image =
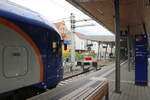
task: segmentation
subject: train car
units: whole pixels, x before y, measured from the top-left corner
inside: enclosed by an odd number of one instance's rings
[[[61,42],[62,42],[61,38],[59,34],[52,25],[48,24],[38,13],[30,11],[30,10],[19,7],[8,2],[0,1],[0,95],[16,90],[26,87],[34,87],[43,89],[50,88],[56,85],[62,80],[63,76],[62,55]]]

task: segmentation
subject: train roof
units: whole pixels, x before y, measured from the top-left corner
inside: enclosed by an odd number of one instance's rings
[[[56,31],[53,25],[49,23],[45,20],[44,20],[40,14],[36,12],[34,12],[28,9],[18,6],[17,5],[12,3],[13,2],[0,1],[0,16],[3,17],[19,21],[35,25],[49,29],[54,30]]]

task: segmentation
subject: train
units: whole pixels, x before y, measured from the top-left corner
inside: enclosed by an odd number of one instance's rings
[[[33,91],[25,88],[30,87],[30,88],[46,89],[51,88],[55,86],[63,79],[63,75],[62,56],[62,43],[63,43],[60,35],[53,25],[49,23],[38,13],[24,8],[10,2],[0,1],[0,97],[4,95],[4,94],[15,93],[17,93],[13,91],[18,91],[25,95],[26,95],[25,90],[32,92]]]

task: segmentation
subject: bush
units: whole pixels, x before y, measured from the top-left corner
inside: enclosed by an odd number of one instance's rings
[[[75,60],[78,61],[82,61],[83,60],[85,56],[89,56],[93,57],[94,60],[96,56],[96,54],[86,54],[80,53],[76,53],[75,56]],[[71,58],[71,53],[65,53],[67,54],[63,54],[63,59],[70,58]]]
[[[67,53],[63,54],[63,59],[70,58],[71,57],[71,53]]]
[[[83,60],[84,56],[84,54],[78,53],[76,53],[76,58],[75,56],[76,61],[80,61]]]
[[[95,60],[96,54],[92,53],[91,54],[87,54],[87,56],[90,56],[94,58]]]

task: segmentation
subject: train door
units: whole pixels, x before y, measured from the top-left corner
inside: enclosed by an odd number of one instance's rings
[[[62,63],[61,59],[62,59],[61,45],[61,41],[58,35],[58,33],[54,32],[50,33],[47,34],[48,38],[48,42],[47,53],[47,63],[46,74],[46,78],[48,79],[46,79],[48,87],[51,87],[57,85],[57,84],[60,80],[61,79],[63,74]]]

